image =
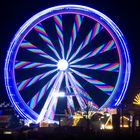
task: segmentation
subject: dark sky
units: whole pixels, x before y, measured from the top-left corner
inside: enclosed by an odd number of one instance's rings
[[[7,95],[5,89],[3,72],[4,70],[4,63],[6,55],[7,50],[11,40],[16,32],[20,27],[23,23],[35,14],[47,8],[58,5],[65,4],[79,4],[91,7],[103,13],[109,17],[116,23],[123,33],[128,43],[129,48],[131,56],[132,65],[132,69],[130,82],[125,98],[123,102],[126,103],[132,102],[133,99],[135,95],[139,92],[140,92],[140,80],[139,76],[140,70],[140,23],[140,10],[138,0],[132,0],[134,1],[126,0],[76,0],[60,0],[56,1],[52,0],[5,0],[2,2],[1,0],[0,7],[0,61],[1,65],[0,70],[0,92],[1,96],[0,98],[0,102],[6,101],[7,99]]]

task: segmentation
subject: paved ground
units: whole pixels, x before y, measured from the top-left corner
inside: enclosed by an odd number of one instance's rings
[[[104,139],[102,140],[126,139],[126,138],[133,139],[133,140],[137,138],[138,139],[140,139],[140,129],[138,129],[133,132],[128,129],[116,131],[99,131],[83,129],[79,127],[59,127],[57,128],[37,128],[31,129],[27,128],[16,130],[2,130],[1,128],[0,135],[0,140],[94,140],[98,139],[96,140]],[[12,132],[11,134],[8,132]]]

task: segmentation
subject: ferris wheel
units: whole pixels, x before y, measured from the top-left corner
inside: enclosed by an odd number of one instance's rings
[[[78,109],[85,112],[87,105],[90,101],[90,105],[93,110],[98,110],[104,107],[109,107],[118,106],[121,102],[127,89],[130,77],[131,66],[129,53],[127,44],[122,33],[113,21],[102,13],[94,9],[85,6],[77,5],[62,5],[49,8],[38,13],[25,22],[17,32],[14,37],[10,45],[6,58],[4,71],[5,75],[5,83],[7,92],[11,102],[20,115],[27,120],[33,122],[38,123],[45,119],[46,120],[55,120],[55,114],[60,111],[68,109],[74,112]]]

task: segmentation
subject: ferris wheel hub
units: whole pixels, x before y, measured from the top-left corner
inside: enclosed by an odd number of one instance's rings
[[[63,71],[67,69],[68,67],[68,62],[64,59],[62,59],[58,61],[57,65],[58,69]]]

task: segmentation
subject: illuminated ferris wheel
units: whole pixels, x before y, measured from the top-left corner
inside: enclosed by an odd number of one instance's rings
[[[112,20],[97,10],[88,7],[77,5],[61,5],[63,6],[58,6],[47,9],[36,14],[23,24],[14,37],[10,45],[7,55],[5,65],[5,83],[8,95],[12,103],[20,115],[26,119],[26,120],[38,123],[43,120],[55,120],[55,114],[65,109],[69,109],[73,112],[79,109],[84,112],[89,102],[90,102],[91,109],[96,110],[106,107],[110,107],[119,105],[125,94],[129,82],[131,65],[127,45],[124,37],[122,33]]]

